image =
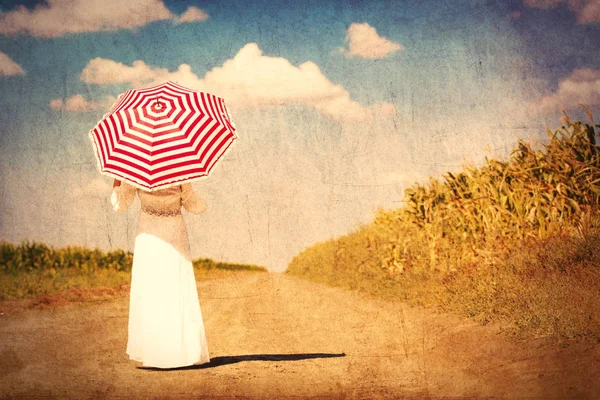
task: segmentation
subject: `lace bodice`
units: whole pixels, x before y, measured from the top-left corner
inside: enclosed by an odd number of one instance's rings
[[[142,211],[150,214],[167,216],[179,214],[182,206],[188,211],[194,214],[200,214],[207,210],[206,204],[204,200],[195,193],[190,183],[179,185],[156,191],[150,192],[138,189],[122,181],[121,185],[113,188],[111,198],[111,202],[114,210],[118,212],[125,212],[133,202],[136,192],[140,200]]]

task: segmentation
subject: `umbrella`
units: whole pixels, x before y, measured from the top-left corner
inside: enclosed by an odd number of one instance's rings
[[[108,112],[89,133],[95,152],[100,173],[129,183],[146,191],[152,191],[204,178],[237,138],[236,129],[223,99],[211,94],[192,90],[170,81],[156,86],[129,90],[122,94]]]

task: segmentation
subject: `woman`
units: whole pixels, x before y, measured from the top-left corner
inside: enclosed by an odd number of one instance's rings
[[[130,359],[141,362],[143,366],[170,368],[210,362],[202,316],[191,258],[187,231],[181,211],[182,206],[191,213],[200,214],[206,210],[206,203],[194,192],[190,183],[151,192],[141,190],[115,179],[111,199],[114,211],[123,212],[131,205],[137,193],[141,203],[141,208],[135,242],[130,295],[127,353]]]

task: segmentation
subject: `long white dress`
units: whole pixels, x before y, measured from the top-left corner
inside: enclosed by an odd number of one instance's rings
[[[182,205],[190,213],[199,214],[206,210],[206,204],[193,190],[190,183],[152,192],[143,191],[123,182],[112,190],[111,201],[114,211],[123,212],[131,205],[137,193],[141,203],[141,208],[135,241],[130,294],[127,352],[130,359],[141,362],[143,366],[170,368],[206,363],[210,361],[204,326],[190,252],[188,236],[181,210]]]

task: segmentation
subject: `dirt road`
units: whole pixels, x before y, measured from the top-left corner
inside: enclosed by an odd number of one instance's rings
[[[125,352],[127,338],[128,296],[91,304],[70,304],[48,309],[33,309],[0,316],[0,398],[61,398],[84,399],[109,398],[179,399],[260,398],[278,399],[333,398],[540,398],[600,398],[600,346],[578,344],[561,349],[540,339],[518,344],[509,342],[493,327],[482,327],[461,319],[395,303],[371,299],[354,292],[325,286],[278,274],[244,274],[239,276],[197,283],[212,362],[206,365],[170,370],[142,368],[140,363],[129,360]]]

